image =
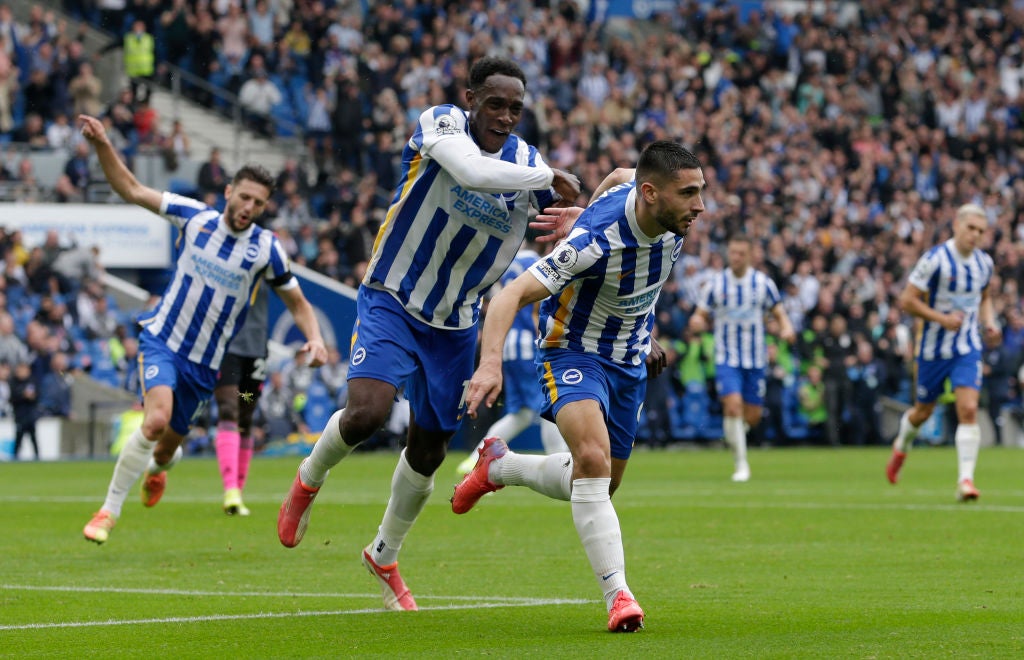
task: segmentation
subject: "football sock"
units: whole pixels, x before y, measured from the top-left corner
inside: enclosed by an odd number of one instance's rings
[[[509,443],[532,424],[535,414],[533,410],[524,407],[515,413],[510,413],[505,415],[495,422],[485,433],[485,438],[494,437],[499,437]],[[478,446],[478,448],[482,447],[482,441]]]
[[[736,417],[724,417],[723,422],[723,427],[725,440],[732,450],[734,456],[734,460],[737,467],[746,463],[746,435],[742,418]]]
[[[621,589],[632,595],[626,584],[624,553],[619,522],[609,494],[610,478],[585,478],[572,481],[571,507],[574,523],[606,602],[606,608],[610,610],[615,596]]]
[[[957,428],[955,434],[955,442],[958,458],[958,483],[968,478],[973,481],[975,468],[979,452],[981,438],[980,425],[976,424],[960,424]]]
[[[122,506],[134,483],[138,480],[150,459],[156,442],[146,439],[140,428],[135,430],[124,444],[118,458],[102,509],[107,510],[116,517],[120,515]]]
[[[215,440],[215,448],[224,490],[228,490],[238,488],[239,474],[239,467],[238,462],[239,455],[240,437],[237,424],[233,422],[218,422]]]
[[[376,537],[372,545],[371,554],[373,561],[379,566],[387,566],[397,561],[398,553],[406,536],[428,500],[434,486],[434,476],[425,476],[415,471],[408,463],[405,450],[403,450],[393,475],[391,487],[391,495]]]
[[[311,454],[300,465],[299,473],[302,483],[312,488],[319,488],[324,482],[330,469],[336,465],[355,448],[343,441],[340,432],[340,419],[344,409],[333,414],[326,425],[320,437],[315,444]]]
[[[238,457],[237,478],[237,488],[243,489],[248,475],[250,463],[254,453],[254,443],[251,435],[240,436]]]
[[[158,464],[155,459],[151,456],[145,472],[149,475],[155,475],[169,470],[172,468],[179,462],[183,455],[183,448],[179,445],[176,449],[170,461],[165,465]]]
[[[901,417],[899,424],[899,430],[893,445],[895,450],[902,452],[909,451],[920,430],[920,426],[914,426],[909,420],[910,410],[907,410]]]
[[[541,418],[539,423],[540,429],[540,437],[545,453],[550,454],[554,454],[568,452],[568,448],[557,427],[557,425],[549,420]]]
[[[492,462],[489,467],[488,478],[494,485],[525,486],[541,494],[551,498],[566,501],[570,501],[572,474],[572,464],[571,455],[567,452],[543,456],[515,453],[510,451],[503,457]]]

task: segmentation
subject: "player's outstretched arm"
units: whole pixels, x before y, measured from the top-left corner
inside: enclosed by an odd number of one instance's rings
[[[580,207],[572,206],[568,207],[547,207],[529,223],[529,227],[535,230],[549,232],[539,235],[536,239],[538,243],[553,243],[559,241],[568,236],[576,220],[584,209]]]
[[[313,367],[319,367],[327,361],[327,352],[312,305],[308,302],[299,286],[295,286],[287,289],[275,289],[295,320],[296,324],[307,340],[298,353],[297,359],[306,356],[306,365]]]
[[[159,214],[162,202],[162,193],[139,182],[123,162],[107,136],[102,122],[97,118],[83,114],[79,116],[82,134],[94,148],[106,178],[115,192],[127,202],[135,204]]]
[[[467,412],[471,418],[476,418],[481,402],[489,408],[493,406],[501,390],[502,382],[502,351],[505,339],[512,325],[516,313],[523,308],[547,297],[551,292],[527,270],[505,287],[489,302],[481,339],[481,352],[479,365],[472,377],[467,390]]]

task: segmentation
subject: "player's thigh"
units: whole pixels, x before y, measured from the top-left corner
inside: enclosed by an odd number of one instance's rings
[[[946,380],[953,376],[958,361],[951,359],[926,360],[919,358],[917,364],[915,398],[918,403],[935,404],[938,399],[946,390]]]
[[[458,330],[439,330],[431,327],[416,334],[416,345],[418,349],[418,365],[406,382],[406,395],[410,404],[410,411],[419,426],[426,431],[452,435],[459,427],[464,414],[468,385],[474,369],[477,328]]]

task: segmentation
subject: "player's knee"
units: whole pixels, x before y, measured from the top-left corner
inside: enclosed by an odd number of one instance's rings
[[[380,406],[347,406],[339,421],[341,435],[346,443],[353,446],[366,440],[386,423],[390,410],[390,402],[385,410],[380,410]]]
[[[236,401],[226,401],[224,402],[218,402],[218,422],[240,422],[239,417],[239,408]]]
[[[962,404],[958,403],[956,407],[958,421],[963,424],[973,424],[977,423],[977,419],[979,406],[977,402],[967,403]]]
[[[156,410],[148,412],[145,416],[142,426],[143,435],[147,438],[154,439],[160,438],[169,426],[170,418],[170,411]]]
[[[583,447],[573,454],[573,459],[576,466],[576,476],[584,478],[605,477],[610,475],[611,467],[610,456],[599,447]]]

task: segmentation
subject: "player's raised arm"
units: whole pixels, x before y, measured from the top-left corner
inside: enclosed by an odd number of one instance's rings
[[[123,162],[107,136],[102,122],[97,118],[83,114],[79,116],[82,134],[94,148],[105,176],[114,191],[125,201],[138,205],[159,215],[163,197],[161,192],[141,184]]]
[[[471,418],[476,418],[479,405],[482,401],[489,409],[494,404],[502,387],[502,351],[506,337],[512,325],[517,312],[528,305],[535,303],[549,296],[551,292],[527,270],[500,291],[489,303],[484,323],[480,344],[481,348],[479,365],[470,382],[467,393],[467,411]]]
[[[274,289],[285,304],[307,341],[299,351],[299,356],[308,355],[307,365],[313,367],[322,366],[327,360],[327,352],[313,308],[304,295],[299,285],[288,288]]]

